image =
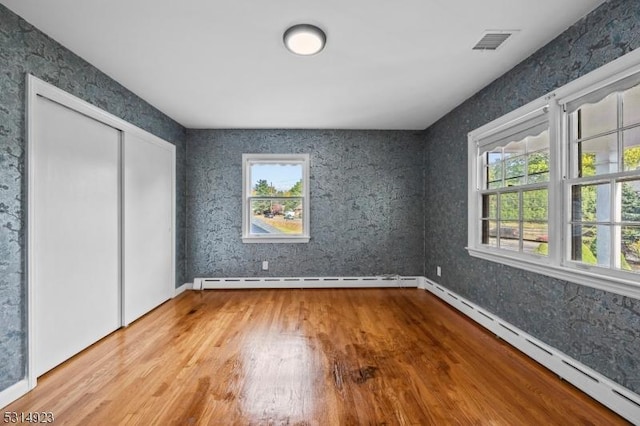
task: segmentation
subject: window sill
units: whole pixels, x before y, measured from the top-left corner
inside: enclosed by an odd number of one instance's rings
[[[293,236],[283,237],[285,236],[278,237],[264,236],[266,237],[250,236],[246,236],[242,237],[242,243],[308,243],[311,237],[307,236]]]
[[[538,261],[533,257],[530,259],[491,251],[467,247],[469,254],[474,257],[502,264],[551,277],[602,290],[637,299],[640,299],[640,286],[637,279],[628,279],[612,276],[607,276],[594,272],[593,268],[586,266],[584,270],[570,267],[553,265],[543,260]]]

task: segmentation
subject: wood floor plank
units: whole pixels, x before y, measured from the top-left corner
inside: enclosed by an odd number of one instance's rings
[[[325,289],[313,290],[189,291],[157,308],[127,328],[114,333],[40,378],[35,390],[2,410],[20,412],[53,411],[57,424],[86,425],[212,424],[265,425],[295,424],[304,425],[416,425],[479,424],[502,425],[579,424],[608,425],[627,424],[622,418],[493,336],[428,293],[417,289]]]

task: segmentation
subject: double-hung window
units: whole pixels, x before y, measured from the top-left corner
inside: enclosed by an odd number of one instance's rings
[[[242,237],[244,243],[305,243],[309,241],[309,154],[243,154],[243,216]]]
[[[534,257],[547,256],[548,246],[550,153],[548,109],[546,105],[539,105],[515,119],[484,132],[473,140],[470,156],[476,188],[470,201],[474,205],[476,214],[470,223],[476,245],[487,252],[518,257]]]
[[[469,133],[469,223],[468,252],[474,256],[633,297],[640,297],[640,51],[632,53],[490,123]]]
[[[475,160],[479,165],[478,189],[480,206],[480,242],[484,247],[519,253],[541,255],[547,255],[548,227],[549,139],[549,128],[547,116],[547,108],[544,107],[533,111],[515,123],[510,123],[506,128],[477,140],[477,152]]]
[[[565,193],[570,202],[568,233],[568,246],[571,262],[611,270],[600,273],[614,273],[621,271],[640,273],[640,73],[573,100],[564,104],[568,129],[570,176],[565,183]]]

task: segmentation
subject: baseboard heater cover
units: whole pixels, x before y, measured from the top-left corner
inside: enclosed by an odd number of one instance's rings
[[[498,337],[511,345],[609,408],[636,425],[640,425],[640,396],[558,350],[548,345],[480,307],[459,295],[422,276],[418,286],[430,292],[493,333]]]
[[[420,281],[423,277],[392,275],[384,275],[380,276],[352,277],[247,277],[225,278],[195,278],[193,284],[193,290],[214,289],[225,289],[292,288],[373,288],[396,287],[418,287]]]

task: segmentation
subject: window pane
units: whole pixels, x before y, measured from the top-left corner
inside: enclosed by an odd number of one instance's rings
[[[525,167],[526,163],[524,154],[523,156],[511,157],[505,160],[505,182],[506,186],[516,186],[521,185],[525,183]]]
[[[251,207],[251,234],[286,234],[290,235],[303,234],[303,202],[302,198],[286,198],[281,199],[252,199],[250,203]]]
[[[498,188],[502,186],[502,182],[503,176],[502,177],[503,169],[502,154],[500,150],[500,152],[490,152],[486,153],[486,157],[487,165],[486,170],[487,188],[491,189]]]
[[[624,92],[623,97],[623,122],[625,127],[634,124],[640,123],[640,85],[628,90]]]
[[[622,195],[621,208],[621,220],[624,222],[640,222],[640,180],[632,180],[634,181],[629,181],[618,184]]]
[[[621,260],[620,269],[640,273],[640,226],[623,226],[621,229],[621,245],[620,249],[621,253]]]
[[[520,217],[519,210],[519,194],[515,192],[510,193],[504,193],[500,195],[500,219],[503,221],[511,220],[518,221]]]
[[[586,225],[574,224],[572,237],[572,259],[590,265],[597,265],[603,267],[610,267],[610,261],[611,257],[610,253],[611,231],[611,227],[604,225]]]
[[[483,196],[483,212],[482,214],[483,218],[497,219],[497,194],[487,194]]]
[[[520,247],[520,240],[519,223],[516,221],[500,221],[499,224],[499,247],[505,249],[514,250],[519,251]],[[498,230],[494,228],[493,231],[494,234],[498,234]]]
[[[640,126],[623,132],[624,150],[624,170],[627,171],[640,169]]]
[[[545,150],[549,150],[549,133],[547,129],[544,132],[537,136],[533,137],[529,137],[525,140],[527,140],[527,152],[531,153],[536,151]]]
[[[587,104],[581,107],[578,111],[580,115],[580,139],[585,138],[613,130],[617,128],[617,94],[613,93],[602,100],[594,104]]]
[[[618,157],[617,138],[616,134],[611,134],[606,136],[586,141],[579,143],[579,148],[581,152],[579,160],[579,172],[582,177],[614,173],[618,171]]]
[[[491,165],[494,164],[500,163],[502,160],[502,149],[498,147],[498,150],[489,152],[486,153],[487,157],[487,164]]]
[[[525,253],[529,253],[547,256],[548,254],[548,224],[545,222],[525,222],[523,224],[523,250]]]
[[[610,214],[611,210],[610,206],[611,196],[610,192],[611,188],[611,184],[606,183],[599,184],[576,186],[572,187],[572,221],[595,222],[606,222],[610,221]]]
[[[493,247],[497,247],[497,221],[483,220],[482,223],[482,243],[489,246]]]
[[[302,164],[277,164],[261,163],[259,164],[252,164],[250,168],[251,180],[252,196],[298,196],[303,194],[303,168]]]
[[[503,186],[502,181],[495,181],[497,182],[492,182],[488,185],[487,189],[497,189],[502,187]]]
[[[532,153],[528,156],[528,169],[527,173],[528,177],[528,183],[534,183],[545,182],[549,181],[549,151],[545,150]]]
[[[548,221],[548,190],[546,189],[537,190],[527,191],[523,192],[523,220],[528,221]]]
[[[509,143],[505,146],[503,151],[504,153],[504,158],[507,159],[511,157],[524,155],[526,152],[526,139],[519,141],[513,141]]]

